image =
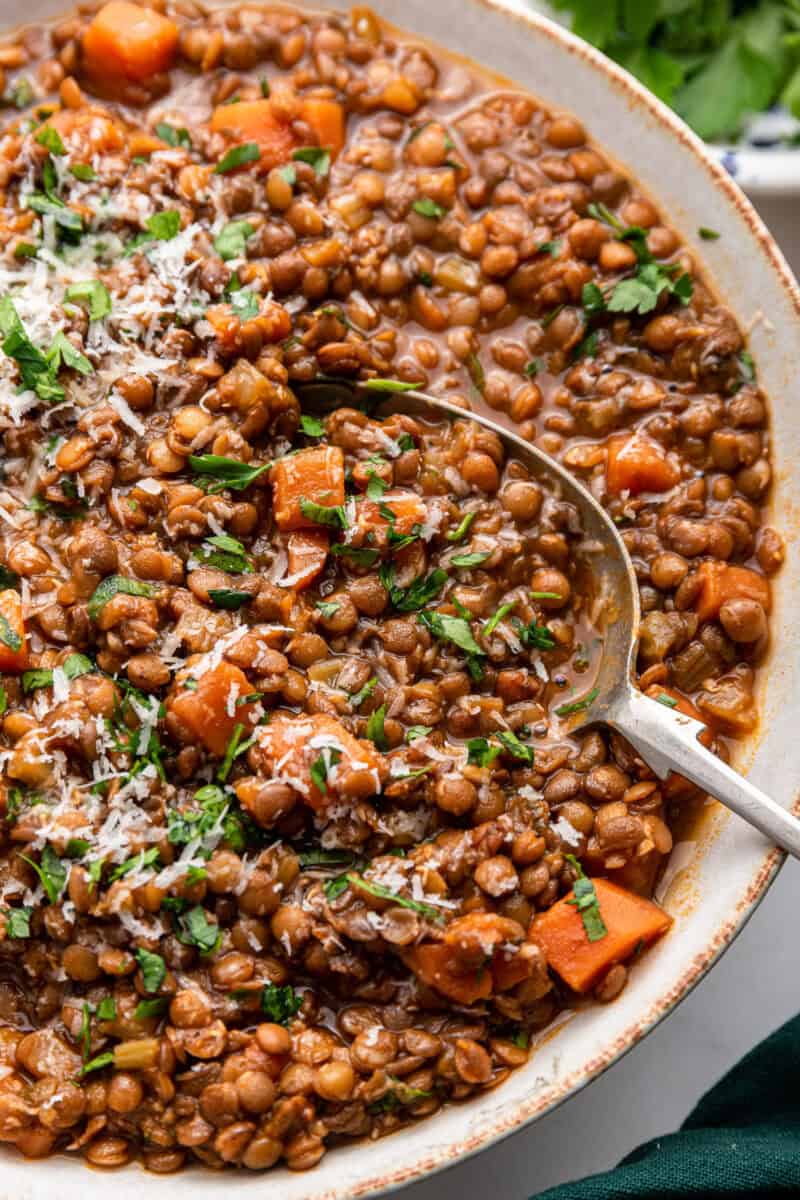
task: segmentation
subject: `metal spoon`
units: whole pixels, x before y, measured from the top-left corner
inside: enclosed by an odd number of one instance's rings
[[[591,705],[570,719],[571,733],[603,723],[626,737],[661,780],[674,771],[713,796],[789,853],[800,859],[800,821],[698,742],[704,724],[643,694],[633,683],[640,624],[639,594],[634,570],[623,540],[608,514],[569,472],[537,447],[483,416],[417,390],[392,395],[379,406],[381,415],[399,412],[436,419],[443,415],[473,421],[497,434],[508,451],[527,468],[532,477],[558,488],[561,497],[579,510],[585,542],[596,544],[590,565],[594,583],[606,604],[605,642],[599,669],[593,684]],[[327,382],[307,385],[302,398],[327,409],[353,403],[354,390],[346,383]]]

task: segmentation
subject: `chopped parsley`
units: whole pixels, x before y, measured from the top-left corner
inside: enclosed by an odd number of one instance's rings
[[[482,635],[486,637],[490,636],[495,630],[500,622],[512,611],[518,601],[513,600],[498,607],[489,619],[485,623],[482,629]]]
[[[302,997],[289,985],[280,986],[270,983],[264,986],[261,996],[261,1010],[271,1022],[286,1026],[301,1008],[302,1004]]]
[[[98,280],[87,280],[72,284],[66,289],[64,297],[65,301],[86,305],[91,320],[99,320],[110,314],[112,310],[112,304],[110,295],[104,284]]]
[[[702,240],[711,241],[717,240],[721,237],[720,233],[708,227],[700,226],[697,231],[699,236]]]
[[[22,677],[23,692],[28,693],[41,688],[53,686],[53,670],[48,668],[36,668],[23,672]],[[94,665],[84,654],[74,653],[67,657],[61,668],[66,678],[70,681],[94,670]]]
[[[328,790],[327,781],[330,770],[341,760],[341,751],[335,747],[322,747],[321,752],[309,769],[311,780],[321,793],[327,794]]]
[[[420,215],[429,219],[439,220],[446,215],[447,210],[428,197],[424,197],[415,201],[412,205],[413,211]]]
[[[61,156],[66,153],[66,149],[62,140],[56,128],[49,125],[43,125],[37,133],[34,140],[39,144],[47,148],[50,153],[57,156]]]
[[[253,142],[248,142],[233,147],[226,152],[214,168],[214,173],[223,174],[260,159],[261,153],[259,146]]]
[[[105,578],[98,586],[90,598],[87,605],[87,612],[92,621],[96,621],[106,604],[115,596],[121,594],[144,597],[152,597],[157,594],[158,589],[155,585],[138,580],[118,575],[113,575]]]
[[[601,915],[596,891],[591,879],[586,876],[577,858],[571,854],[565,854],[565,859],[571,864],[577,875],[573,888],[573,898],[566,903],[575,906],[581,918],[589,942],[596,942],[607,936],[608,930]]]
[[[403,588],[395,584],[395,568],[393,564],[384,564],[378,571],[380,581],[388,593],[391,605],[398,611],[403,612],[418,611],[428,604],[438,595],[448,578],[446,570],[437,567],[426,576],[419,576],[407,587]]]
[[[478,514],[475,510],[465,515],[456,529],[445,533],[445,538],[449,541],[454,542],[458,542],[464,539]]]
[[[324,178],[329,174],[331,163],[331,156],[329,151],[322,147],[303,147],[294,151],[292,155],[293,160],[303,162],[311,166],[319,177]]]
[[[325,432],[325,427],[323,421],[316,417],[306,414],[302,414],[300,418],[300,427],[302,431],[306,436],[318,438],[324,436]]]
[[[255,466],[222,455],[189,455],[189,464],[195,474],[203,479],[203,485],[209,493],[219,492],[226,488],[235,491],[244,490],[272,466],[271,462]],[[206,479],[212,479],[217,482],[206,483]]]
[[[237,574],[249,574],[253,572],[253,566],[241,542],[227,534],[219,534],[206,539],[200,549],[195,552],[197,560],[204,565],[212,566],[228,573]]]
[[[33,911],[32,907],[21,906],[2,910],[5,920],[6,937],[13,939],[24,939],[30,937],[30,919]]]
[[[420,384],[412,382],[407,382],[385,378],[371,378],[359,382],[359,386],[370,391],[386,393],[401,393],[418,390]]]
[[[599,688],[595,687],[580,699],[575,701],[566,703],[561,705],[555,709],[556,715],[562,717],[574,714],[588,709],[597,697],[599,693]]]
[[[389,749],[389,744],[386,737],[384,725],[387,705],[383,704],[371,713],[367,721],[366,736],[380,751],[384,752]]]
[[[334,528],[346,528],[348,524],[345,510],[343,505],[327,506],[321,505],[302,496],[299,501],[301,514],[314,523]]]
[[[356,887],[377,898],[388,900],[398,906],[416,912],[430,920],[441,924],[444,919],[443,914],[434,906],[399,895],[383,885],[368,880],[358,874],[347,874],[346,879],[348,884]]]
[[[245,256],[247,240],[254,232],[253,226],[247,220],[236,220],[227,223],[214,240],[214,248],[224,261]]]
[[[50,844],[47,843],[41,853],[39,863],[22,854],[19,855],[37,874],[51,904],[56,904],[66,884],[67,878],[67,869]]]
[[[196,905],[187,911],[177,915],[176,924],[176,935],[183,944],[193,946],[198,949],[201,955],[209,955],[218,949],[222,939],[222,933],[218,924],[209,920],[205,911],[201,905]]]
[[[190,135],[187,129],[183,127],[175,127],[165,122],[158,122],[155,127],[155,135],[172,147],[180,147],[191,149],[192,143]]]
[[[217,608],[229,611],[237,611],[247,604],[253,602],[254,596],[250,592],[227,588],[209,589],[208,595],[212,602]]]

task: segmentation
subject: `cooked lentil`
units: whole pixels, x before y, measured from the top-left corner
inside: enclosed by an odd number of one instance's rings
[[[669,923],[649,898],[672,844],[671,819],[693,792],[678,778],[661,785],[621,739],[592,732],[574,740],[559,715],[589,696],[598,643],[576,512],[506,459],[498,438],[465,418],[452,425],[370,414],[378,379],[419,386],[498,415],[578,473],[619,522],[641,584],[641,686],[702,718],[718,749],[757,723],[752,680],[768,641],[769,580],[783,559],[781,536],[761,523],[770,481],[767,411],[741,334],[656,206],[588,140],[582,124],[382,26],[366,7],[342,16],[249,6],[205,12],[195,0],[159,0],[146,9],[114,0],[13,36],[0,71],[8,112],[0,141],[0,421],[6,453],[0,498],[3,817],[0,1137],[33,1158],[66,1148],[107,1169],[140,1157],[150,1171],[175,1172],[192,1158],[210,1166],[310,1168],[341,1139],[381,1135],[503,1081],[558,1010],[586,992],[607,1003],[624,988],[632,958]],[[301,408],[302,386],[322,375],[353,380],[364,403],[320,417]]]

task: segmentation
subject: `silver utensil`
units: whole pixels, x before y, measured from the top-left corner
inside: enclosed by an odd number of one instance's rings
[[[558,487],[561,498],[573,504],[579,511],[586,543],[594,546],[590,563],[595,587],[599,590],[606,609],[605,641],[599,669],[592,686],[592,704],[569,719],[572,733],[604,723],[624,736],[661,780],[675,771],[706,791],[793,856],[800,858],[800,820],[731,768],[699,742],[698,737],[705,727],[702,723],[645,695],[635,686],[634,677],[640,622],[639,592],[633,566],[620,534],[605,510],[571,474],[543,451],[490,419],[422,392],[415,391],[381,397],[380,413],[404,412],[424,418],[448,417],[472,420],[497,434],[510,454],[524,465],[534,478]],[[353,403],[354,390],[346,383],[331,382],[310,384],[302,393],[315,404],[327,407]]]

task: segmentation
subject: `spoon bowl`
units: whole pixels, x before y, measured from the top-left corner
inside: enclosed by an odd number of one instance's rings
[[[707,749],[698,739],[706,727],[701,721],[642,693],[636,685],[636,659],[640,628],[639,592],[635,572],[623,540],[607,512],[569,471],[539,448],[485,416],[418,390],[388,389],[377,397],[376,415],[385,416],[400,412],[413,416],[470,420],[495,433],[511,456],[519,461],[550,493],[573,505],[578,513],[583,536],[576,552],[591,574],[597,611],[602,614],[603,651],[593,683],[566,722],[571,733],[603,724],[624,735],[660,780],[676,772],[709,793],[793,856],[800,858],[800,821]],[[319,381],[302,388],[303,402],[325,411],[353,403],[357,388],[344,381]]]

